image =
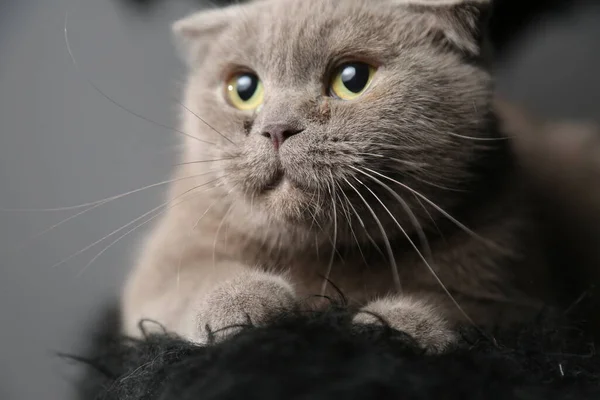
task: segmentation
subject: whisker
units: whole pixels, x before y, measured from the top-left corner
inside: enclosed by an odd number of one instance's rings
[[[357,168],[350,166],[353,169],[369,178],[381,186],[393,196],[400,204],[411,220],[411,222],[416,230],[418,236],[422,247],[425,253],[429,259],[432,259],[432,252],[428,240],[422,227],[408,203],[397,193],[387,185],[371,175]],[[407,238],[409,236],[396,219],[379,198],[365,184],[365,186],[378,200],[390,215],[404,234]]]
[[[429,163],[404,160],[392,157],[385,155],[373,153],[357,153],[357,154],[380,158],[385,158],[385,160],[393,161],[402,164],[416,167],[417,168],[421,168],[426,167],[430,165]]]
[[[37,233],[25,240],[23,244],[14,248],[9,252],[16,254],[23,250],[36,239],[56,229],[74,219],[106,204],[119,198],[151,188],[185,179],[197,178],[213,172],[212,170],[205,173],[193,175],[188,177],[173,179],[144,187],[139,189],[101,200],[100,202],[96,202],[86,209],[68,217]]]
[[[399,185],[417,196],[433,207],[448,219],[456,225],[467,233],[476,238],[485,244],[489,246],[497,248],[502,250],[501,246],[481,236],[463,224],[425,196],[415,190],[404,184],[396,180],[371,169],[365,167],[364,169],[374,174],[391,181]]]
[[[175,99],[176,102],[185,109],[192,114],[199,120],[207,126],[212,130],[231,143],[235,145],[235,143],[228,137],[219,131],[201,117],[198,114],[191,110],[180,101],[177,99]]]
[[[142,222],[118,237],[114,241],[110,243],[105,247],[98,253],[78,272],[77,276],[79,276],[85,272],[99,257],[115,245],[124,238],[143,226],[149,223],[157,218],[162,215],[169,210],[182,203],[186,201],[184,200],[180,201],[180,202],[173,204],[161,211],[157,214]],[[194,187],[183,193],[179,196],[167,203],[167,205],[177,198],[180,198],[201,187],[205,185],[205,184]],[[107,236],[103,240],[118,232],[116,231]],[[141,218],[143,218],[149,214],[149,213],[145,213]],[[150,213],[157,211],[155,207]],[[163,204],[161,208],[166,207]],[[214,187],[209,189],[214,189]],[[120,231],[123,227],[119,229]],[[140,218],[135,219],[139,220]]]
[[[102,238],[87,246],[77,252],[72,254],[54,265],[50,268],[55,268],[67,262],[73,258],[83,253],[89,249],[102,242],[113,235],[134,224],[138,221],[153,213],[162,208],[167,206],[174,200],[179,197],[198,188],[196,187],[185,192],[181,195],[172,200],[167,201],[138,217]],[[205,183],[208,184],[213,183],[211,182],[213,181]]]
[[[398,222],[391,212],[373,191],[361,182],[365,187],[378,201],[384,208],[392,218],[402,232],[413,248],[419,257],[427,267],[429,271],[445,293],[451,301],[470,324],[476,328],[481,331],[479,327],[464,310],[456,300],[442,281],[431,265],[423,255],[414,242],[402,226]]]
[[[72,220],[79,216],[80,216],[88,212],[105,204],[105,202],[102,202],[68,217],[41,231],[31,236],[21,245],[11,251],[11,252],[18,253],[26,248],[33,241],[37,238],[51,231]]]
[[[231,204],[221,220],[221,221],[218,226],[213,243],[213,252],[212,256],[213,260],[213,267],[216,268],[216,250],[219,234],[222,227],[228,217],[234,206],[235,205]]]
[[[269,243],[269,238],[271,231],[272,220],[270,217],[267,221],[267,226],[263,230],[261,240],[261,248],[263,247],[267,249],[266,251],[270,251],[271,247]]]
[[[238,157],[226,157],[228,158],[213,159],[184,162],[178,163],[173,166],[176,166],[191,165],[211,162],[228,161],[236,158]]]
[[[211,170],[201,174],[197,174],[189,176],[171,179],[159,182],[149,185],[116,195],[90,202],[72,206],[51,208],[32,208],[28,209],[22,208],[0,208],[0,212],[55,212],[75,210],[88,207],[94,206],[100,203],[104,204],[139,192],[157,187],[189,179],[197,178],[216,171],[215,170]]]
[[[189,239],[200,223],[203,218],[207,215],[212,208],[218,201],[222,200],[222,198],[218,198],[213,201],[196,221],[188,234],[188,239]],[[178,258],[177,273],[177,290],[179,290],[180,284],[180,273],[182,264],[184,248],[182,247]],[[231,193],[231,189],[230,191],[229,193]]]
[[[412,194],[414,198],[417,202],[418,202],[420,206],[426,214],[440,236],[444,239],[445,239],[443,234],[438,225],[436,221],[431,214],[427,208],[423,203],[420,198],[413,193]]]
[[[325,278],[322,285],[321,291],[321,295],[324,295],[326,290],[327,286],[332,270],[336,252],[337,244],[337,218],[336,199],[333,197],[334,193],[332,189],[331,184],[328,183],[328,190],[330,194],[332,202],[333,210],[334,229],[333,236],[332,250],[326,273]],[[331,176],[331,180],[333,183],[333,176]]]
[[[453,132],[446,131],[445,134],[463,139],[471,140],[476,141],[482,141],[486,142],[493,141],[505,141],[511,139],[511,138],[507,136],[491,138],[487,137],[476,137],[468,136],[457,134]]]
[[[401,284],[398,270],[397,266],[391,245],[389,239],[381,222],[372,208],[366,200],[354,186],[345,177],[343,178],[346,182],[356,193],[360,198],[371,213],[381,232],[385,243],[388,254],[389,259],[391,266],[394,283],[398,291],[401,291]],[[353,178],[359,182],[360,182],[357,178]]]
[[[313,213],[312,207],[310,205],[307,209],[311,216],[311,223],[309,226],[308,231],[312,231],[313,225],[316,225],[321,232],[324,232],[324,230],[320,223],[318,222],[317,218],[316,209]],[[317,188],[316,195],[314,192],[312,196],[311,195],[311,200],[310,204],[317,204],[317,207],[320,207],[319,203],[320,201],[320,188]],[[313,202],[315,196],[317,196],[317,202]]]
[[[408,171],[405,171],[406,175],[415,180],[430,186],[443,190],[460,193],[464,193],[468,191],[467,190],[450,187],[434,183]]]
[[[349,228],[354,239],[356,243],[360,254],[366,266],[368,264],[357,236],[351,222],[352,215],[349,209],[350,202],[347,196],[338,182],[334,182],[338,187],[340,193],[344,196],[346,207],[343,207],[342,203],[342,208],[346,216],[348,223]]]
[[[85,81],[103,97],[114,105],[131,114],[138,118],[157,126],[183,135],[203,143],[213,145],[218,147],[216,143],[209,142],[177,129],[160,123],[153,120],[127,108],[113,99],[105,93],[92,81],[85,76],[79,66],[75,58],[70,44],[68,32],[68,9],[65,13],[64,32],[64,38],[68,53],[77,72]]]
[[[342,190],[342,192],[348,201],[348,203],[354,214],[355,215],[364,231],[365,236],[366,236],[369,241],[373,246],[373,247],[381,256],[385,256],[383,252],[380,248],[376,242],[369,233],[364,222],[360,216],[360,215],[352,203],[344,192]]]
[[[465,190],[445,186],[429,181],[414,173],[415,172],[423,172],[425,167],[426,168],[432,165],[429,163],[405,160],[388,156],[383,154],[369,153],[360,152],[359,155],[363,155],[385,159],[387,161],[392,161],[405,166],[410,167],[410,171],[408,170],[403,170],[403,174],[404,173],[413,179],[425,184],[444,190],[456,192],[465,192]]]

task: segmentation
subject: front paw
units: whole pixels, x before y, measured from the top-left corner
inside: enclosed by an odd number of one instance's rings
[[[210,292],[199,304],[197,310],[196,331],[193,337],[194,342],[205,344],[213,339],[219,341],[239,331],[242,326],[250,324],[255,325],[260,325],[279,312],[292,309],[296,306],[296,300],[293,288],[286,280],[278,276],[262,272],[252,271],[241,275],[222,284]]]
[[[449,324],[434,307],[422,301],[406,297],[391,297],[375,301],[362,308],[352,321],[357,324],[386,324],[392,328],[403,332],[413,337],[426,352],[430,354],[440,353],[448,349],[457,339],[456,334],[450,329]]]

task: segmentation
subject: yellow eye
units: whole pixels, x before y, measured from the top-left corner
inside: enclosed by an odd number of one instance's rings
[[[352,100],[357,98],[364,93],[369,86],[376,70],[375,68],[368,64],[360,62],[352,62],[341,65],[336,71],[330,86],[330,95],[343,100]]]
[[[261,81],[254,73],[242,73],[234,76],[227,82],[226,91],[227,98],[231,105],[240,110],[247,111],[251,111],[256,109],[262,104],[264,97],[264,89]]]

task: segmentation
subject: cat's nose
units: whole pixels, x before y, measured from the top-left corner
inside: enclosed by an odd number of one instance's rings
[[[279,149],[283,142],[292,136],[302,132],[304,130],[287,123],[280,123],[266,126],[262,132],[263,136],[270,138],[276,151]]]

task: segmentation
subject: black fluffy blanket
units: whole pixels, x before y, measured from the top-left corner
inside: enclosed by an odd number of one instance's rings
[[[87,358],[76,358],[89,367],[80,389],[81,399],[116,400],[309,399],[487,399],[571,399],[575,400],[600,399],[600,358],[591,339],[574,324],[541,318],[527,327],[494,333],[495,343],[468,329],[463,330],[463,344],[445,355],[429,356],[422,353],[407,335],[385,327],[353,326],[350,322],[350,313],[342,307],[332,307],[327,311],[281,315],[264,327],[246,327],[225,342],[204,347],[196,346],[169,335],[147,335],[144,340],[132,340],[119,336],[115,315],[106,318],[103,330],[96,338],[93,350]]]

